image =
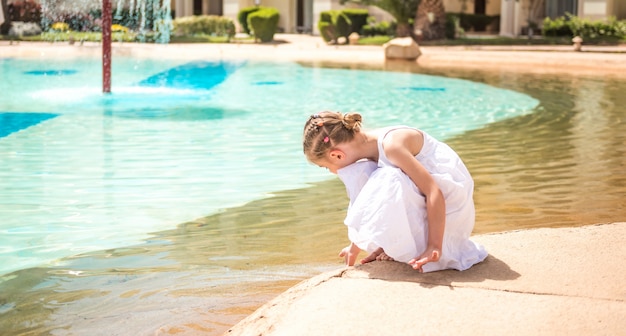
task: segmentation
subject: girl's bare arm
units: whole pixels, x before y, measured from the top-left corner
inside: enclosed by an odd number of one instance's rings
[[[437,261],[441,255],[445,225],[445,201],[442,192],[430,173],[426,169],[415,157],[420,151],[423,145],[423,135],[419,131],[411,129],[401,129],[393,131],[387,135],[383,142],[383,147],[386,155],[389,160],[407,174],[426,198],[428,229],[428,236],[427,247],[425,251],[414,259],[409,262],[414,268],[421,271],[421,267],[428,262]]]

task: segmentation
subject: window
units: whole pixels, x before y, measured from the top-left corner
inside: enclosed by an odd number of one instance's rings
[[[572,15],[577,15],[578,0],[546,0],[546,15],[552,19],[563,16],[567,13],[574,14]]]

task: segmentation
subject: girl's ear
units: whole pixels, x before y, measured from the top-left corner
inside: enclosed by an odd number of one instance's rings
[[[329,154],[331,159],[340,160],[345,159],[346,156],[344,152],[338,149],[334,149],[329,152]]]

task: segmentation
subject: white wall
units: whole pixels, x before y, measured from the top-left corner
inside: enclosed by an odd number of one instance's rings
[[[610,15],[609,6],[612,8],[612,1],[608,0],[579,0],[578,9],[578,16],[587,19],[594,20],[598,20],[606,18]]]
[[[526,22],[522,20],[522,0],[501,0],[500,27],[500,31],[499,35],[504,36],[511,37],[518,36],[521,31],[522,24]]]

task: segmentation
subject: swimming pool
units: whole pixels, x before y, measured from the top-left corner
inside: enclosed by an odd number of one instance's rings
[[[60,258],[80,253],[136,244],[148,238],[150,233],[175,227],[181,223],[270,195],[274,192],[302,187],[314,182],[332,178],[324,171],[307,163],[301,153],[301,127],[307,115],[322,110],[359,111],[364,115],[367,128],[393,124],[413,124],[443,139],[492,122],[528,113],[539,103],[528,95],[465,80],[415,74],[316,68],[305,67],[294,63],[280,63],[135,60],[121,57],[113,63],[113,94],[100,94],[100,67],[90,59],[38,61],[25,59],[1,59],[0,66],[2,72],[0,110],[0,175],[1,259],[0,274],[29,267],[58,263]]]
[[[302,188],[270,192],[241,206],[218,210],[207,216],[147,234],[146,241],[140,244],[78,254],[0,276],[0,329],[11,334],[90,334],[96,332],[114,334],[122,330],[128,334],[166,333],[220,335],[232,325],[287,288],[322,271],[342,267],[337,253],[346,243],[345,227],[341,224],[347,201],[343,187],[330,173],[297,161],[317,174]],[[434,78],[460,78],[483,85],[522,93],[539,101],[539,107],[510,118],[502,119],[444,138],[463,157],[476,182],[477,223],[475,233],[493,232],[538,227],[569,226],[622,221],[625,215],[626,179],[625,170],[626,114],[626,81],[618,78],[561,74],[527,74],[515,71],[428,69],[418,66],[405,69]],[[188,62],[160,62],[161,66],[128,82],[133,84]],[[90,77],[93,96],[99,96],[99,74],[95,64]],[[385,124],[380,117],[367,114],[365,126],[374,127]],[[298,144],[302,121],[310,112],[294,116]],[[113,88],[116,94],[122,86],[114,73]],[[108,120],[119,122],[138,119],[109,116]],[[415,93],[438,92],[416,86]],[[278,172],[287,180],[294,168],[286,172]],[[141,61],[127,70],[143,69]],[[73,87],[84,87],[86,83],[70,82]],[[334,96],[332,106],[344,104]],[[0,81],[3,91],[12,86]],[[294,152],[300,157],[300,147],[296,143]],[[258,82],[277,82],[269,79],[254,79]],[[434,124],[427,124],[432,133],[436,133]],[[115,58],[114,67],[121,65]],[[144,119],[149,124],[156,120]]]

